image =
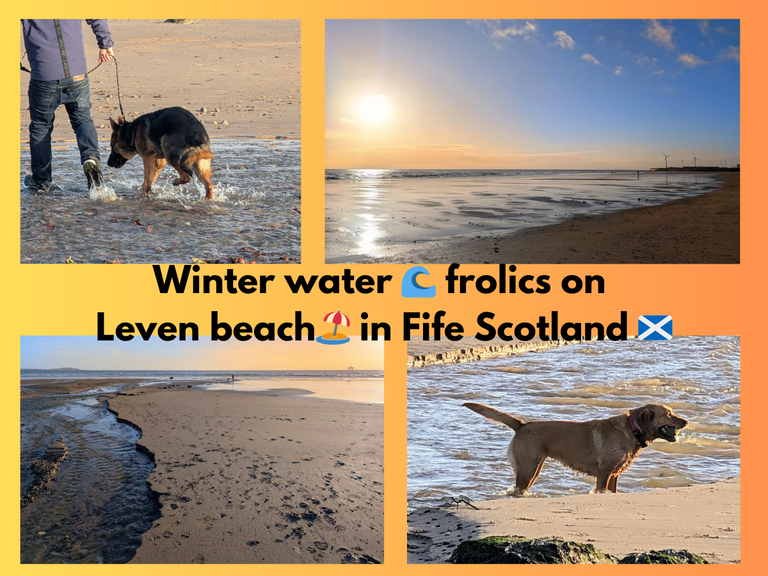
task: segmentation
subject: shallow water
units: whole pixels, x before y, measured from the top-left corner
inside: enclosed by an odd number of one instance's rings
[[[359,402],[384,403],[384,377],[354,377],[341,375],[337,378],[331,379],[303,379],[299,378],[263,379],[244,379],[227,382],[219,382],[205,385],[204,388],[210,390],[225,390],[255,392],[271,392],[282,395],[294,395]]]
[[[716,337],[677,337],[667,342],[631,341],[578,344],[540,353],[466,364],[410,369],[408,373],[408,506],[413,507],[444,503],[450,496],[465,495],[474,501],[504,496],[513,485],[513,473],[505,454],[514,434],[508,427],[485,419],[460,405],[468,401],[486,404],[528,420],[586,420],[609,417],[648,403],[664,403],[690,422],[680,433],[676,444],[658,440],[645,449],[619,481],[619,491],[639,491],[653,488],[713,482],[740,474],[740,337],[720,336]],[[530,492],[530,496],[551,496],[590,492],[595,480],[548,460]]]
[[[526,228],[554,224],[575,216],[598,214],[636,207],[662,204],[680,198],[702,194],[718,187],[712,176],[690,173],[642,172],[638,180],[636,172],[585,171],[470,171],[331,170],[326,172],[326,262],[334,263],[389,256],[415,243],[440,240],[463,235],[518,232]]]
[[[75,143],[54,144],[53,181],[60,189],[44,194],[28,192],[22,183],[30,168],[28,151],[21,150],[21,263],[64,263],[69,258],[78,263],[189,263],[194,258],[228,263],[241,257],[247,262],[275,262],[298,261],[301,249],[301,142],[285,140],[213,139],[211,148],[216,157],[213,162],[214,201],[205,200],[203,186],[194,180],[185,186],[174,187],[171,182],[178,174],[169,166],[164,167],[147,200],[140,197],[144,166],[137,156],[120,169],[106,167],[109,148],[107,143],[101,143],[102,162],[107,190],[89,195]]]
[[[151,496],[146,481],[154,465],[148,456],[136,450],[135,442],[140,438],[139,432],[129,425],[120,423],[97,398],[98,393],[109,391],[105,389],[75,395],[26,398],[21,403],[21,494],[25,494],[34,479],[28,466],[43,454],[50,443],[62,435],[69,451],[51,485],[50,492],[41,496],[21,510],[21,563],[122,563],[131,559],[141,542],[141,536],[159,516],[156,503]]]

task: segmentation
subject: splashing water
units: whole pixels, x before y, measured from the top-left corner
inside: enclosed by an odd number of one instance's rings
[[[239,260],[269,263],[300,260],[301,245],[301,144],[297,141],[280,140],[214,139],[210,147],[216,156],[213,162],[214,201],[206,201],[204,187],[195,179],[184,186],[173,186],[172,182],[179,175],[169,166],[164,167],[148,198],[141,198],[143,167],[140,157],[134,158],[123,167],[115,170],[103,166],[106,185],[88,194],[75,143],[54,148],[54,180],[58,187],[47,193],[32,193],[23,186],[23,178],[29,171],[28,153],[22,152],[21,183],[21,263],[62,263],[71,258],[74,262],[167,263],[187,263],[195,259],[229,263]],[[110,152],[104,143],[101,153],[104,159]]]
[[[105,185],[104,186],[96,187],[92,188],[89,192],[89,198],[94,201],[109,202],[120,200],[116,194],[114,189]]]

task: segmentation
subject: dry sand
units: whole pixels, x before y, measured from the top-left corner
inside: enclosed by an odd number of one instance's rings
[[[167,23],[162,20],[110,20],[109,25],[115,45],[113,49],[118,62],[123,107],[129,120],[146,113],[172,106],[185,106],[202,121],[211,137],[241,136],[266,138],[278,136],[300,138],[300,22],[296,20],[195,20],[188,24]],[[109,117],[116,118],[119,113],[113,63],[100,65],[90,76],[92,116],[101,140],[110,140]],[[21,72],[21,141],[27,144],[29,119],[27,91],[29,75]],[[62,106],[57,113],[53,136],[53,141],[74,141],[74,134]],[[98,49],[91,28],[83,21],[83,36],[89,70],[98,63]]]
[[[479,511],[461,504],[459,509],[421,508],[408,515],[408,543],[409,563],[446,562],[454,548],[462,541],[494,535],[514,535],[534,538],[556,536],[568,540],[591,544],[604,553],[621,556],[634,552],[667,549],[686,549],[702,556],[711,562],[727,563],[740,561],[740,477],[721,482],[678,488],[667,488],[634,493],[572,495],[552,498],[509,498],[473,503]]]
[[[507,236],[468,238],[459,238],[433,245],[427,250],[417,248],[398,257],[398,261],[407,262],[507,263],[570,264],[593,263],[611,264],[630,263],[740,263],[740,173],[716,175],[724,183],[721,189],[695,197],[682,199],[658,206],[631,209],[603,215],[578,217],[555,225],[536,228]]]
[[[267,395],[247,392],[214,392],[169,385],[167,389],[143,388],[109,399],[110,409],[143,431],[138,445],[154,454],[156,465],[148,480],[162,505],[160,518],[144,536],[133,562],[146,563],[300,563],[383,562],[383,405],[330,400]]]

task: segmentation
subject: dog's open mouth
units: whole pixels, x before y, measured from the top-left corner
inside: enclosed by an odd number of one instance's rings
[[[677,427],[669,425],[664,425],[660,427],[659,426],[658,431],[659,435],[661,438],[670,442],[675,442],[676,440]]]

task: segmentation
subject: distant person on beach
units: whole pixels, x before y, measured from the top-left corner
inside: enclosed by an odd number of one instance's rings
[[[29,131],[30,135],[31,175],[25,178],[25,184],[28,190],[46,192],[52,187],[52,162],[51,139],[56,110],[60,105],[64,105],[76,136],[82,164],[89,190],[103,185],[97,132],[90,114],[91,105],[88,74],[80,19],[60,20],[30,19],[22,21],[24,42],[31,70],[31,78],[28,91],[30,120]],[[99,49],[99,64],[113,59],[113,43],[107,19],[86,19],[96,37]]]

